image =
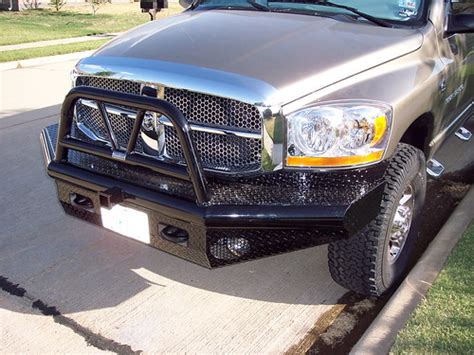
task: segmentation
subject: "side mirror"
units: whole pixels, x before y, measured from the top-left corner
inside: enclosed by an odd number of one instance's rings
[[[178,1],[180,5],[180,6],[186,9],[187,8],[193,3],[193,0],[180,0]]]
[[[449,35],[459,33],[474,33],[474,14],[452,14],[448,16],[446,28],[446,33]]]

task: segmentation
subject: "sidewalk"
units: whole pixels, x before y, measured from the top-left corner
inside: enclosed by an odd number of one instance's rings
[[[76,37],[60,39],[43,41],[23,43],[22,44],[6,45],[0,46],[0,52],[7,51],[25,49],[43,47],[54,45],[66,44],[84,42],[112,38],[116,36],[120,35],[120,33],[107,33],[105,34],[96,35],[88,36]]]

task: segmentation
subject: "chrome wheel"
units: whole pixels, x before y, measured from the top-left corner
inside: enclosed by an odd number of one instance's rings
[[[414,202],[414,190],[412,186],[408,185],[399,201],[398,205],[396,208],[392,224],[389,231],[390,235],[389,246],[388,250],[390,263],[393,263],[397,260],[404,246],[409,233],[413,216]]]

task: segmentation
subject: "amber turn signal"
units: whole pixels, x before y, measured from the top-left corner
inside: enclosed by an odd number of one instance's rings
[[[332,157],[314,157],[294,156],[296,157],[288,156],[287,159],[287,166],[298,167],[339,167],[372,163],[381,160],[384,152],[380,150],[363,156],[354,156]]]

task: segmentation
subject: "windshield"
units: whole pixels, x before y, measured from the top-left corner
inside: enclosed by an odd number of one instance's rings
[[[318,0],[255,0],[251,1],[247,0],[199,0],[199,9],[213,8],[244,9],[259,11],[264,11],[264,7],[274,11],[281,11],[323,16],[334,15],[336,16],[341,14],[358,17],[363,21],[368,21],[348,10],[329,5],[340,5],[353,8],[364,14],[396,24],[413,26],[422,24],[426,13],[426,9],[428,0],[333,0],[329,1],[330,4],[324,4],[324,0],[318,4]],[[255,4],[262,6],[255,6]]]

